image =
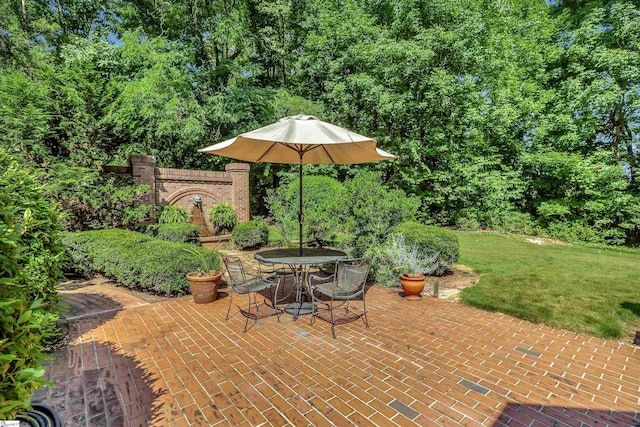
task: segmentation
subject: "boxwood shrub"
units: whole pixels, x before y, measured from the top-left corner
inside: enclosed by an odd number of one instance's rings
[[[194,247],[190,245],[159,240],[143,234],[126,230],[113,229],[71,233],[66,234],[63,239],[68,255],[67,271],[87,277],[100,273],[129,288],[146,291],[167,296],[175,296],[189,293],[189,287],[185,275],[200,268],[201,264],[198,258],[184,249]],[[220,268],[220,253],[203,248],[196,248],[209,259],[216,270]]]
[[[440,266],[434,273],[436,275],[441,275],[445,273],[449,265],[458,260],[459,244],[457,237],[451,231],[435,226],[428,226],[412,221],[405,221],[395,226],[392,230],[392,234],[403,234],[405,237],[405,242],[410,245],[417,244],[421,251],[428,254],[440,253],[440,258],[439,262]]]
[[[256,248],[267,244],[269,236],[269,228],[262,218],[256,218],[256,219],[236,225],[232,232],[232,240],[235,246],[241,249],[250,248]]]
[[[152,237],[162,240],[179,243],[184,243],[199,244],[200,230],[198,225],[183,223],[168,223],[166,224],[152,224],[147,226],[144,233]]]

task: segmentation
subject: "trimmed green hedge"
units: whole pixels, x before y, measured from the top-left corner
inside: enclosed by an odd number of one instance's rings
[[[152,224],[147,226],[143,234],[145,234],[158,239],[172,242],[198,244],[200,235],[200,229],[198,225],[183,223],[168,223],[164,224]]]
[[[232,231],[232,240],[235,246],[241,249],[250,248],[255,248],[268,244],[269,230],[268,226],[263,219],[258,218],[253,220],[238,224]]]
[[[202,267],[198,258],[184,249],[193,247],[193,245],[163,241],[133,231],[114,229],[72,233],[65,234],[63,241],[67,249],[68,260],[67,271],[89,277],[98,272],[111,278],[126,287],[168,296],[188,294],[189,290],[186,274]],[[220,269],[220,257],[218,252],[199,247],[198,250],[211,260],[214,269]]]
[[[440,262],[440,268],[433,273],[436,275],[443,275],[449,265],[454,263],[458,260],[459,248],[459,243],[456,235],[452,232],[448,230],[434,226],[428,226],[412,221],[406,221],[399,224],[392,229],[392,234],[403,234],[405,237],[405,242],[410,245],[417,244],[422,253],[431,254],[440,253]]]

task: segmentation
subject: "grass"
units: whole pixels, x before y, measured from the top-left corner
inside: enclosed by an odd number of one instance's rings
[[[463,291],[461,295],[463,301],[467,304],[491,311],[502,312],[522,319],[606,338],[630,338],[640,327],[640,254],[577,246],[539,245],[526,242],[521,238],[488,233],[456,232],[460,242],[460,263],[475,269],[481,276],[478,284]]]

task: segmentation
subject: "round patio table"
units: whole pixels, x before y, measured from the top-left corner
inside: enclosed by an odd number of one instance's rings
[[[293,273],[295,278],[296,296],[296,301],[289,304],[285,307],[285,312],[293,315],[295,320],[298,316],[312,314],[316,309],[315,305],[309,302],[303,301],[302,296],[305,289],[308,289],[309,271],[312,266],[327,264],[333,264],[340,259],[346,258],[346,253],[336,250],[321,248],[317,249],[309,248],[303,248],[301,256],[299,248],[285,248],[283,249],[274,249],[266,250],[255,253],[254,258],[261,262],[269,264],[278,264],[285,265],[290,268]]]

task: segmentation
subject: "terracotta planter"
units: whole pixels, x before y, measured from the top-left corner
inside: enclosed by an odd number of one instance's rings
[[[222,275],[222,271],[211,270],[209,276],[199,276],[200,272],[192,272],[186,275],[189,282],[194,301],[197,304],[202,304],[211,302],[216,300],[219,286]]]
[[[401,284],[406,298],[410,300],[416,300],[421,298],[421,294],[425,286],[425,276],[421,274],[402,274],[400,278]]]

